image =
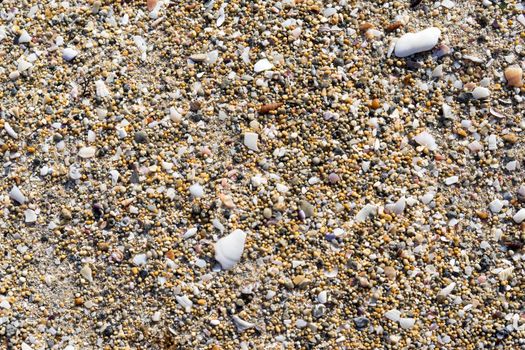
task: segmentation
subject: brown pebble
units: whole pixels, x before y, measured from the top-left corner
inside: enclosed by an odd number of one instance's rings
[[[75,306],[79,306],[83,305],[84,302],[82,297],[76,297],[74,300],[74,302]]]
[[[371,108],[375,110],[380,108],[381,104],[380,106],[380,100],[376,98],[372,100],[371,104]]]
[[[393,280],[395,279],[397,274],[396,270],[392,267],[390,266],[388,266],[384,268],[384,272],[386,277],[391,280]]]
[[[152,11],[155,7],[157,4],[158,0],[147,0],[147,9],[150,11]]]
[[[275,103],[273,103],[265,104],[260,107],[259,112],[261,114],[265,114],[277,109],[283,105],[283,103],[279,102]]]
[[[403,23],[399,21],[395,21],[397,22],[390,23],[385,29],[388,31],[394,31],[399,28],[403,27]]]
[[[503,134],[502,138],[504,141],[512,144],[516,143],[518,140],[518,136],[514,133],[509,133],[504,135]]]

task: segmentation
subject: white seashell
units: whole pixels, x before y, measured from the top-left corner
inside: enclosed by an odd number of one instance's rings
[[[94,131],[90,130],[89,129],[87,137],[87,141],[91,143],[95,141],[96,139],[96,135]]]
[[[111,170],[109,173],[111,177],[112,183],[112,185],[116,185],[118,181],[120,175],[118,171],[116,170]]]
[[[513,220],[517,223],[519,224],[525,220],[525,208],[521,208],[513,217]]]
[[[375,215],[377,211],[377,207],[375,205],[371,204],[366,204],[357,214],[355,218],[356,222],[364,222],[371,215]]]
[[[235,229],[233,232],[217,241],[215,244],[215,258],[221,265],[223,269],[227,270],[233,268],[235,264],[239,262],[241,258],[244,248],[246,237],[246,233],[239,229]]]
[[[10,136],[15,139],[19,138],[18,137],[18,134],[14,131],[8,122],[5,122],[4,124],[4,128],[8,134]]]
[[[79,150],[78,155],[79,156],[85,159],[94,157],[96,152],[96,148],[91,146],[89,147],[83,147]]]
[[[191,228],[187,230],[183,236],[184,240],[185,239],[195,236],[198,230],[198,229],[194,227],[195,228]]]
[[[428,192],[420,198],[423,204],[429,204],[433,199],[435,195],[435,193],[433,192]]]
[[[443,76],[443,66],[444,65],[440,64],[432,71],[432,77],[438,78]]]
[[[453,114],[452,109],[448,104],[444,103],[442,105],[442,109],[443,117],[446,119],[454,119],[454,115]]]
[[[32,38],[26,30],[22,30],[18,39],[18,42],[19,44],[26,43],[30,42]]]
[[[209,52],[206,54],[207,56],[206,60],[208,64],[215,64],[218,59],[219,55],[219,51],[218,50],[214,50],[210,52]]]
[[[70,61],[74,59],[78,54],[78,53],[79,52],[72,48],[65,48],[62,52],[62,56],[65,61]]]
[[[397,215],[402,214],[404,211],[406,206],[406,202],[405,197],[401,197],[394,205],[392,209],[392,212]]]
[[[37,215],[35,211],[31,209],[27,209],[24,211],[25,221],[27,223],[32,223],[36,221],[37,219]]]
[[[401,328],[406,329],[411,329],[415,324],[415,319],[413,318],[401,318],[399,319],[399,323],[401,327]]]
[[[454,281],[447,286],[438,292],[438,296],[446,297],[452,292],[456,285],[456,284]]]
[[[76,180],[80,179],[82,175],[81,174],[80,169],[73,165],[71,165],[69,169],[69,177],[74,180]]]
[[[132,261],[134,262],[132,263],[138,266],[142,265],[146,265],[147,261],[147,257],[146,254],[138,254],[134,256]]]
[[[421,132],[421,133],[414,137],[414,141],[420,145],[427,147],[429,150],[433,151],[437,149],[438,147],[435,140],[433,136],[426,131]]]
[[[27,200],[27,199],[16,185],[15,186],[14,185],[9,193],[9,197],[14,200],[20,204],[24,204]]]
[[[244,135],[244,145],[250,149],[254,151],[259,151],[257,143],[258,141],[258,134],[251,132],[246,132]]]
[[[24,342],[22,342],[21,349],[22,350],[33,350],[33,348]]]
[[[105,84],[103,80],[98,80],[96,81],[95,82],[96,92],[97,96],[104,98],[110,95],[110,92]]]
[[[87,265],[85,265],[81,268],[80,272],[81,276],[85,279],[91,283],[93,282],[92,272],[91,268]]]
[[[222,233],[223,232],[225,228],[223,224],[218,220],[220,219],[214,218],[212,221],[212,225]]]
[[[189,189],[191,195],[196,198],[200,198],[204,196],[204,191],[201,185],[197,183],[191,185]]]
[[[501,281],[505,281],[509,279],[512,275],[514,268],[515,267],[509,267],[507,268],[502,270],[498,273],[498,277]]]
[[[17,66],[17,70],[20,72],[22,72],[32,67],[33,65],[33,64],[22,59],[20,59]]]
[[[474,99],[484,99],[489,97],[490,95],[490,90],[484,87],[477,87],[472,91],[472,95]]]
[[[267,59],[266,58],[259,60],[254,66],[254,71],[256,72],[260,72],[271,69],[275,66]]]
[[[193,304],[191,300],[186,296],[180,296],[176,295],[175,297],[179,305],[180,305],[184,308],[186,312],[189,312],[191,309]]]
[[[491,212],[496,214],[500,212],[502,209],[504,205],[504,203],[498,199],[494,199],[489,205],[489,210],[490,208]]]
[[[399,38],[396,43],[394,52],[397,57],[406,57],[412,55],[416,53],[427,51],[433,48],[438,42],[441,32],[437,27],[431,27],[416,33],[408,33]]]
[[[241,319],[241,318],[236,315],[233,315],[232,318],[234,322],[237,327],[237,329],[241,332],[247,329],[255,327],[255,324]]]
[[[322,304],[325,304],[327,302],[328,298],[328,296],[327,291],[322,291],[318,294],[317,298],[318,302]]]
[[[6,300],[5,299],[0,302],[0,308],[5,309],[10,309],[11,307],[10,303]]]
[[[385,312],[384,317],[392,321],[397,322],[400,320],[401,313],[399,310],[395,309],[388,310],[390,311]]]
[[[155,312],[152,316],[152,318],[151,318],[153,322],[159,322],[161,318],[161,313],[162,312],[159,311]]]

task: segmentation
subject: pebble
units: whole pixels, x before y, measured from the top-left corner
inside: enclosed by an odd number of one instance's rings
[[[472,91],[472,95],[474,99],[485,99],[489,97],[490,95],[490,90],[484,87],[477,87]]]
[[[196,198],[200,198],[204,196],[204,190],[200,184],[196,183],[189,187],[189,190],[192,196]]]
[[[414,137],[414,141],[418,143],[419,145],[427,147],[429,150],[433,151],[437,150],[438,147],[436,142],[434,138],[431,134],[426,131],[423,131]]]
[[[525,219],[525,208],[522,208],[515,213],[513,217],[514,222],[518,223],[518,224],[522,223]]]
[[[268,59],[265,58],[258,61],[254,66],[254,71],[257,73],[272,69],[274,67],[272,63],[270,63]]]
[[[62,56],[65,61],[71,61],[78,55],[78,51],[72,48],[65,48],[62,52]]]
[[[9,193],[9,197],[15,201],[20,204],[24,204],[27,200],[27,199],[18,187],[16,186],[17,185],[13,186]]]
[[[304,213],[306,218],[313,217],[315,214],[315,207],[310,203],[308,201],[302,200],[300,203],[300,208]]]
[[[17,41],[19,44],[23,44],[31,42],[32,38],[26,30],[22,30],[19,35]]]
[[[10,125],[8,122],[5,122],[4,124],[4,128],[8,134],[10,136],[15,139],[18,139],[18,135]]]
[[[440,29],[435,27],[431,27],[424,30],[414,33],[407,33],[398,39],[396,43],[394,52],[397,57],[407,57],[412,55],[418,53],[430,50],[437,45],[438,41],[440,37],[441,33]]]
[[[35,211],[31,209],[26,209],[24,212],[25,222],[28,223],[32,223],[37,221],[37,215]]]
[[[135,142],[140,143],[147,143],[149,139],[147,133],[144,131],[137,131],[134,136],[134,138]]]
[[[79,153],[78,151],[78,156],[85,159],[92,158],[95,156],[96,152],[96,148],[92,146],[86,146],[88,147],[84,147],[80,148]]]

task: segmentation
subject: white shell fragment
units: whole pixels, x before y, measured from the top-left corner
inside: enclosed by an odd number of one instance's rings
[[[430,151],[435,151],[438,147],[434,138],[431,134],[426,131],[421,132],[421,133],[414,137],[414,141],[420,145],[423,146],[427,147]]]
[[[232,268],[240,261],[244,248],[246,238],[247,234],[243,231],[238,228],[228,235],[218,240],[215,244],[215,259],[219,262],[223,269],[227,270]]]
[[[15,139],[19,138],[18,137],[18,135],[10,125],[8,122],[5,122],[4,124],[4,128],[9,136],[10,136]]]
[[[14,185],[9,193],[9,197],[14,200],[20,204],[24,204],[27,200],[27,199],[16,185],[15,186]]]
[[[489,205],[489,209],[490,209],[492,213],[496,214],[500,212],[502,209],[504,205],[504,203],[498,199],[494,199]]]
[[[94,157],[96,152],[96,148],[91,146],[87,147],[83,147],[79,150],[78,155],[80,157],[85,159]]]
[[[110,95],[110,92],[104,82],[105,81],[100,80],[96,80],[98,81],[95,81],[96,92],[97,96],[104,98]]]
[[[393,309],[386,312],[385,311],[384,317],[392,321],[397,322],[400,320],[401,313],[400,311],[396,309]]]
[[[266,58],[258,61],[254,66],[254,71],[258,73],[263,71],[272,69],[274,67],[272,63],[267,59]]]
[[[244,135],[244,145],[250,149],[251,150],[256,151],[260,150],[258,148],[257,141],[258,143],[258,134],[256,133],[250,132],[246,132]]]
[[[396,43],[394,52],[397,57],[406,57],[412,55],[416,53],[422,52],[430,50],[437,45],[441,32],[437,27],[431,27],[416,33],[408,33],[399,38]]]
[[[186,312],[189,312],[191,310],[193,303],[187,296],[177,296],[179,295],[175,296],[175,297],[179,305],[180,305],[184,308]]]
[[[232,318],[234,322],[237,327],[237,329],[241,332],[247,329],[255,327],[255,324],[250,322],[248,322],[242,319],[238,316],[237,315],[233,315]]]
[[[456,283],[454,282],[452,282],[444,288],[442,289],[438,292],[438,296],[445,297],[446,297],[452,292],[456,285]]]
[[[448,186],[452,185],[458,182],[459,181],[459,177],[457,176],[450,176],[445,179],[445,184]]]
[[[37,219],[37,215],[35,211],[31,209],[26,209],[24,212],[25,222],[28,223],[32,223],[36,221]]]
[[[375,215],[377,211],[377,207],[375,205],[371,204],[366,204],[357,214],[355,218],[356,222],[363,222],[368,219],[369,215]]]
[[[146,254],[138,254],[133,257],[133,264],[138,266],[145,265],[147,262],[147,258]]]
[[[24,60],[25,59],[21,59],[18,61],[17,70],[20,72],[22,72],[34,66],[33,65],[33,64]]]
[[[89,282],[92,283],[93,281],[92,272],[91,268],[87,265],[85,265],[81,268],[80,272],[81,276]]]
[[[74,59],[78,54],[78,53],[79,52],[72,48],[65,48],[62,53],[62,56],[65,61],[70,61]]]
[[[26,30],[22,30],[19,37],[18,38],[18,43],[21,44],[30,42],[32,38]]]

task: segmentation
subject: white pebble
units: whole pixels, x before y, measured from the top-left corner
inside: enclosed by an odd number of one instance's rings
[[[91,146],[89,147],[83,147],[79,150],[78,155],[79,156],[85,159],[94,157],[96,152],[96,148]]]
[[[392,321],[397,322],[400,320],[401,313],[400,311],[396,309],[393,309],[386,312],[385,311],[384,317]]]
[[[70,61],[74,59],[78,54],[78,53],[79,52],[72,48],[65,48],[62,53],[62,56],[65,61]]]
[[[21,59],[18,61],[17,70],[20,72],[22,72],[32,67],[33,65],[32,63],[28,62],[23,59]]]
[[[147,258],[146,254],[138,254],[133,257],[133,264],[138,265],[136,266],[145,265],[147,262]]]
[[[517,223],[519,224],[525,220],[525,208],[521,208],[513,217],[513,220]]]
[[[453,290],[455,288],[456,284],[455,282],[452,282],[444,288],[438,292],[438,295],[443,297],[447,297]]]
[[[399,325],[404,329],[411,329],[415,324],[415,319],[413,318],[400,318],[399,321]]]
[[[500,212],[502,209],[504,205],[504,203],[498,199],[494,199],[489,205],[489,209],[490,209],[492,213],[496,214]]]
[[[412,55],[416,53],[427,51],[432,49],[438,42],[441,32],[437,27],[431,27],[416,33],[408,33],[399,38],[395,45],[395,50],[394,52],[397,57],[406,57]]]
[[[192,196],[196,198],[200,198],[204,196],[204,191],[201,185],[197,183],[194,184],[189,187],[189,190]]]
[[[356,222],[364,222],[371,215],[375,215],[377,211],[377,207],[374,205],[370,204],[366,204],[357,214],[355,218]]]
[[[452,176],[445,179],[445,184],[449,186],[458,182],[459,181],[459,177],[457,176]]]
[[[490,90],[484,87],[477,87],[472,91],[472,95],[474,99],[484,99],[489,97],[490,95]]]
[[[96,92],[97,96],[104,98],[110,95],[110,92],[104,82],[105,81],[100,80],[96,80],[98,81],[95,81]]]
[[[81,276],[89,282],[92,283],[93,281],[92,272],[91,268],[87,265],[85,265],[81,268],[80,272]]]
[[[327,291],[322,291],[318,294],[317,298],[318,302],[322,304],[324,304],[326,303],[328,298],[327,293]]]

